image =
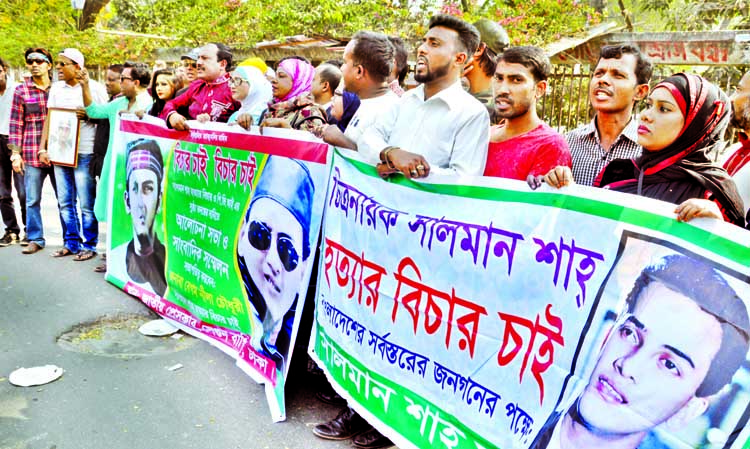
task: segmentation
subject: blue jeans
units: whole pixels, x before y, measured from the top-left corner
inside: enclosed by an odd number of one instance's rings
[[[51,182],[56,194],[57,192],[53,167],[33,167],[29,165],[25,165],[25,173],[24,177],[26,194],[27,225],[27,236],[29,241],[37,244],[42,247],[46,246],[43,234],[43,226],[41,212],[41,205],[42,189],[45,178],[49,176]],[[65,234],[65,224],[61,216],[61,223]]]
[[[95,182],[89,172],[89,164],[94,154],[79,154],[77,167],[54,166],[57,185],[58,202],[61,216],[65,223],[64,246],[72,252],[77,254],[81,249],[95,251],[98,241],[98,224],[93,211],[96,187]],[[80,202],[81,217],[79,221],[77,202]]]

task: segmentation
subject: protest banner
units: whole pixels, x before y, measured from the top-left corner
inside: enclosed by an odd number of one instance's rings
[[[430,177],[428,181],[414,182],[399,176],[384,181],[352,152],[335,151],[326,204],[314,333],[310,351],[337,390],[354,408],[401,448],[534,448],[585,447],[581,441],[607,441],[597,447],[744,447],[750,431],[744,427],[750,415],[750,372],[748,368],[750,237],[746,231],[717,220],[676,221],[672,204],[578,185],[558,191],[547,187],[532,192],[525,183],[503,179]]]
[[[169,131],[162,123],[126,118],[120,120],[113,147],[110,217],[108,221],[107,280],[140,299],[144,304],[192,335],[204,339],[236,359],[237,365],[258,382],[264,382],[273,420],[285,420],[284,387],[308,285],[320,227],[328,173],[328,146],[310,138],[306,132],[270,130],[263,136],[226,125],[192,123],[190,132]]]

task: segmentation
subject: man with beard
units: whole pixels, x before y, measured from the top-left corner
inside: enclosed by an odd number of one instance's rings
[[[511,47],[499,55],[492,83],[495,98],[494,105],[496,115],[503,119],[501,123],[491,128],[487,162],[484,175],[525,181],[528,176],[543,175],[559,165],[571,167],[570,152],[564,138],[540,119],[537,114],[536,103],[545,94],[551,66],[549,59],[539,47],[525,46],[523,47]]]
[[[213,121],[226,123],[231,115],[242,106],[240,102],[233,100],[229,82],[230,76],[228,72],[232,69],[232,54],[227,46],[219,43],[210,43],[200,48],[197,63],[197,81],[191,82],[186,91],[175,98],[167,102],[160,117],[165,120],[168,127],[181,131],[189,130],[189,126],[185,121],[192,119],[203,121]],[[179,113],[187,108],[187,116]]]
[[[732,177],[736,185],[744,204],[750,206],[750,165],[747,164],[750,159],[750,118],[750,72],[747,72],[741,79],[735,90],[731,98],[733,110],[732,120],[731,125],[738,129],[738,137],[739,141],[737,145],[726,151],[727,158],[724,163],[723,166]]]
[[[440,14],[432,17],[429,23],[429,29],[417,51],[415,79],[423,84],[405,93],[396,107],[390,109],[367,130],[358,144],[358,150],[369,160],[379,160],[378,171],[383,178],[399,172],[411,179],[426,177],[431,173],[466,175],[482,175],[485,166],[489,136],[489,116],[485,107],[461,87],[460,79],[465,66],[478,47],[480,39],[479,33],[474,26],[454,16]]]
[[[658,425],[675,431],[704,413],[717,394],[728,384],[747,357],[750,322],[745,304],[722,276],[711,267],[696,259],[673,254],[642,270],[626,300],[627,310],[618,320],[601,350],[587,386],[564,412],[553,414],[541,429],[530,449],[634,449],[640,447],[655,447],[657,442],[651,432]]]
[[[144,289],[163,296],[167,287],[165,273],[165,248],[154,231],[154,223],[160,207],[162,198],[163,158],[158,144],[153,139],[139,139],[128,143],[126,169],[126,189],[124,196],[126,212],[131,215],[133,239],[113,249],[110,259],[111,273],[117,278],[129,281]]]
[[[572,170],[565,166],[559,166],[547,173],[543,180],[549,184],[559,188],[574,182],[581,185],[591,186],[599,173],[611,160],[637,158],[643,150],[637,142],[637,119],[633,113],[635,103],[645,98],[648,94],[652,68],[651,62],[634,45],[614,45],[602,47],[589,87],[589,99],[596,116],[591,122],[567,133],[565,137],[570,149],[572,160]],[[534,187],[539,184],[541,178],[532,178],[529,183]]]

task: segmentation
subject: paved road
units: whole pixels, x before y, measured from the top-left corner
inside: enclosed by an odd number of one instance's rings
[[[104,281],[101,275],[93,272],[96,261],[74,262],[71,258],[55,259],[49,255],[61,245],[60,228],[54,196],[49,188],[45,192],[43,203],[47,248],[33,256],[21,255],[19,245],[0,249],[0,301],[3,311],[0,317],[0,449],[148,449],[152,448],[251,449],[277,448],[336,449],[351,447],[350,443],[322,441],[311,434],[311,426],[336,415],[339,408],[320,403],[314,397],[316,379],[305,371],[304,363],[293,363],[287,394],[287,422],[272,424],[262,387],[243,374],[229,357],[207,344],[189,337],[167,341],[162,353],[125,358],[101,356],[94,352],[75,352],[64,349],[58,342],[59,337],[79,324],[126,315],[146,319],[151,312],[139,302]],[[15,368],[51,364],[63,367],[66,373],[60,380],[40,387],[23,388],[12,386],[6,378]],[[147,338],[126,327],[121,329],[122,341],[106,341],[108,336],[90,332],[78,340],[97,343],[108,352]],[[172,372],[166,368],[180,363],[184,367]],[[304,362],[306,356],[296,356],[296,362]]]

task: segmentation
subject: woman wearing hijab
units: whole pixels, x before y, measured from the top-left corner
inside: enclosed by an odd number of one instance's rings
[[[329,123],[334,124],[338,127],[341,132],[344,132],[349,123],[360,106],[360,98],[355,94],[338,88],[334,93],[331,109],[329,115]]]
[[[266,108],[268,103],[272,98],[272,89],[271,84],[260,70],[253,66],[239,66],[232,73],[230,80],[230,86],[232,93],[232,98],[241,103],[241,108],[232,115],[228,121],[229,124],[236,123],[246,129],[258,123]]]
[[[317,126],[326,123],[326,113],[321,107],[315,104],[310,93],[315,72],[314,67],[306,60],[296,57],[291,57],[280,60],[276,69],[276,77],[272,80],[273,96],[273,101],[268,104],[268,108],[261,122],[261,126],[288,128],[311,131]]]
[[[696,217],[708,217],[721,218],[740,226],[744,226],[743,204],[735,185],[725,170],[713,162],[711,155],[715,147],[721,140],[731,117],[731,108],[728,97],[723,91],[700,76],[678,73],[657,84],[649,96],[648,107],[639,115],[638,142],[643,148],[643,154],[638,159],[617,159],[607,165],[597,178],[594,185],[614,190],[648,197],[679,204],[676,210],[678,220],[687,221]]]

